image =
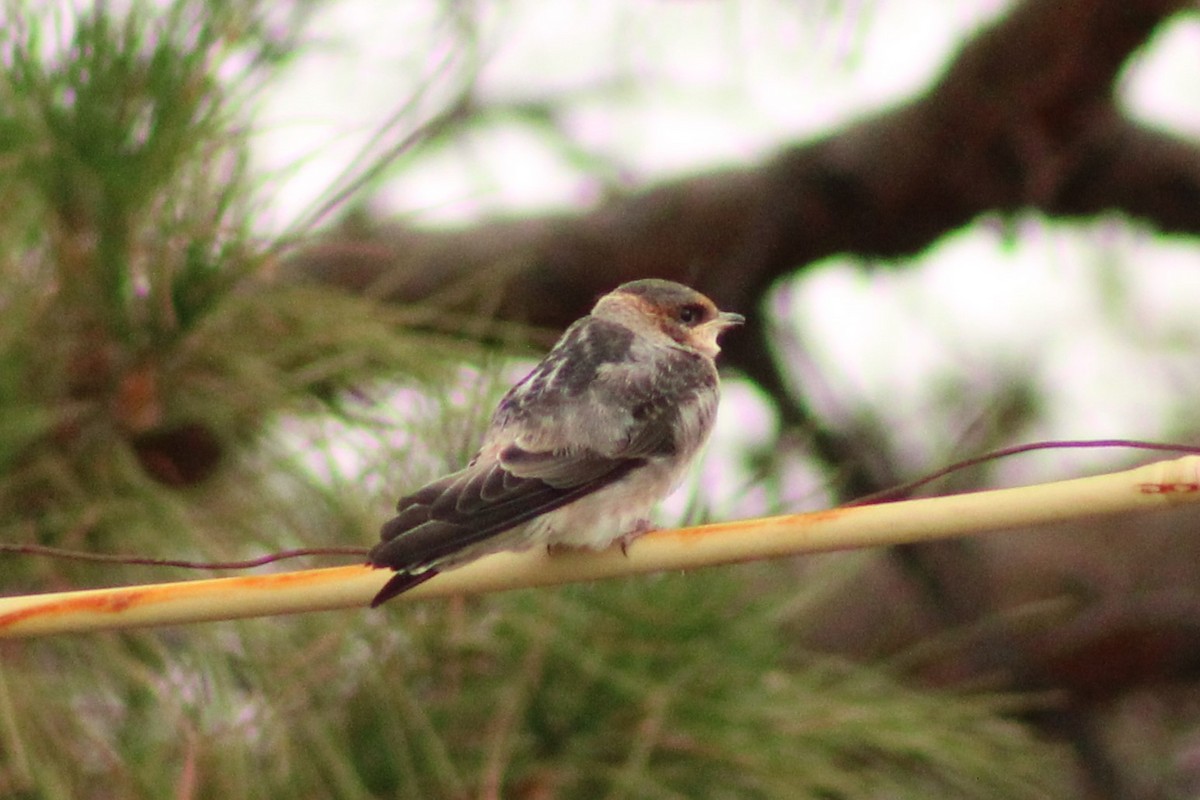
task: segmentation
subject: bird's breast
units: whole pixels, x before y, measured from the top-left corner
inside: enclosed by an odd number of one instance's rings
[[[674,488],[686,470],[687,463],[675,458],[650,461],[616,483],[549,513],[529,523],[525,532],[531,545],[551,544],[577,548],[603,549],[650,518],[653,507]]]

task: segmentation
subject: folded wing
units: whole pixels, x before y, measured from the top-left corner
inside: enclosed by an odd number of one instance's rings
[[[399,571],[373,602],[375,606],[437,574],[437,565],[461,551],[609,485],[645,463],[645,458],[611,458],[589,451],[532,453],[510,444],[492,461],[478,463],[426,486],[398,502],[398,515],[382,526],[380,543],[369,554],[370,564]]]

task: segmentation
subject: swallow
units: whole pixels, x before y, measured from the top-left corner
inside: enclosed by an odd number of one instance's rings
[[[369,564],[397,572],[371,602],[372,608],[444,571],[492,553],[534,547],[604,549],[618,542],[624,550],[634,538],[653,528],[648,519],[651,508],[678,485],[711,431],[720,395],[717,370],[718,338],[729,327],[745,323],[741,314],[721,311],[705,295],[676,282],[650,279],[626,283],[600,298],[588,315],[572,324],[535,368],[505,394],[494,413],[479,450],[464,469],[434,481],[398,500],[396,516],[382,526],[380,542],[369,552]]]

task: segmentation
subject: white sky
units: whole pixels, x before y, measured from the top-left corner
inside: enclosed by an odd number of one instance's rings
[[[567,129],[587,148],[619,160],[639,182],[719,164],[755,161],[782,143],[819,135],[853,118],[902,100],[933,80],[965,35],[1002,12],[1007,4],[993,0],[887,0],[843,3],[851,12],[832,18],[783,0],[743,2],[543,2],[520,0],[508,4],[482,3],[482,96],[494,101],[562,96]],[[380,124],[424,85],[429,95],[410,118],[414,123],[433,113],[461,75],[466,55],[448,51],[447,23],[436,14],[436,3],[342,0],[330,4],[311,25],[319,43],[275,84],[258,121],[257,157],[264,172],[286,180],[274,187],[273,214],[280,225],[298,216],[361,149]],[[470,220],[481,213],[569,207],[591,200],[590,176],[564,163],[539,133],[515,123],[491,126],[457,147],[401,171],[383,195],[390,207],[428,221]],[[1195,15],[1165,30],[1130,75],[1122,95],[1135,114],[1197,136],[1200,131],[1200,20]]]
[[[1032,369],[1049,393],[1044,425],[1030,438],[1158,437],[1200,379],[1191,364],[1200,336],[1200,250],[1193,241],[1166,241],[1112,220],[1078,228],[1027,220],[1006,232],[984,222],[943,240],[920,257],[913,269],[865,271],[848,259],[832,259],[805,274],[775,306],[783,327],[802,339],[822,368],[824,396],[881,408],[916,461],[942,459],[948,435],[934,415],[947,381],[986,386],[1003,367]],[[564,129],[585,149],[610,159],[630,186],[721,164],[753,163],[784,143],[809,138],[910,96],[935,77],[968,32],[1001,13],[1007,4],[993,0],[848,0],[803,4],[773,0],[746,2],[544,2],[478,3],[482,99],[494,101],[562,97]],[[363,147],[382,123],[425,85],[426,95],[411,102],[406,131],[436,110],[471,64],[471,53],[447,47],[447,22],[433,3],[341,0],[322,12],[313,27],[321,43],[286,72],[263,104],[255,153],[259,168],[272,179],[267,227],[282,228],[302,214]],[[454,223],[487,215],[581,207],[598,199],[595,174],[576,166],[539,131],[512,121],[475,130],[454,144],[403,164],[379,195],[380,208],[428,224]],[[1200,16],[1194,14],[1164,30],[1122,80],[1121,99],[1136,117],[1200,139]],[[772,424],[749,389],[736,388],[725,405],[715,444],[749,428],[756,440],[768,438]],[[1043,472],[1022,468],[1023,479],[1062,474],[1052,460]],[[846,9],[829,22],[823,8]]]

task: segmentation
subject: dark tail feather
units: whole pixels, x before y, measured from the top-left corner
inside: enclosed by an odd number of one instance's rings
[[[412,574],[404,572],[397,572],[384,586],[377,594],[371,602],[370,607],[375,608],[392,598],[432,578],[438,574],[437,569],[428,569],[416,574]]]

